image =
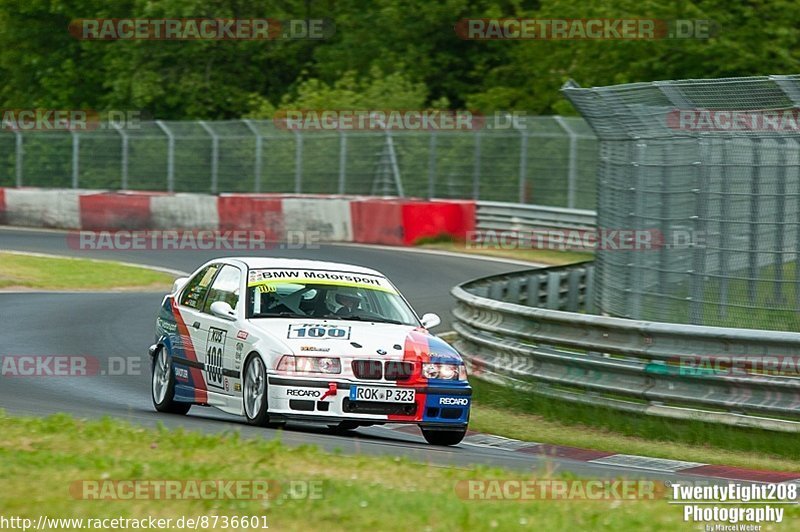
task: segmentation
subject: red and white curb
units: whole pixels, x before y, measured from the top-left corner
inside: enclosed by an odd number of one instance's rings
[[[792,483],[800,485],[800,472],[787,472],[751,469],[736,467],[624,454],[517,440],[478,432],[468,431],[462,443],[473,446],[498,449],[551,458],[560,458],[601,465],[621,467],[645,471],[664,472],[732,480],[772,483]],[[409,434],[419,434],[419,429],[415,426],[392,424],[384,426],[385,428]]]

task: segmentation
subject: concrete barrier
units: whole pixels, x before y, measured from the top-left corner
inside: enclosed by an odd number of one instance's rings
[[[81,194],[94,193],[92,191],[63,189],[11,188],[5,189],[6,223],[13,225],[40,227],[74,229],[80,228],[80,215],[79,198]]]
[[[91,230],[264,230],[268,241],[297,241],[297,234],[306,235],[308,241],[369,243],[401,246],[412,245],[420,238],[447,235],[462,240],[475,225],[475,203],[471,201],[331,196],[313,196],[266,194],[222,194],[218,196],[188,193],[169,194],[157,192],[118,192],[64,189],[0,188],[0,222],[12,225]]]
[[[216,196],[188,193],[179,193],[168,195],[152,197],[150,206],[152,227],[149,229],[196,229],[215,230],[219,228],[219,220]]]

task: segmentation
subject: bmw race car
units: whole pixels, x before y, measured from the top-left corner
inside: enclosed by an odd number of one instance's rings
[[[212,406],[243,417],[252,425],[278,425],[292,419],[319,422],[341,431],[383,423],[418,424],[425,439],[434,446],[459,444],[467,431],[472,393],[461,357],[452,347],[427,331],[441,322],[436,314],[426,314],[420,319],[394,285],[385,276],[369,268],[319,261],[265,258],[225,258],[207,262],[190,277],[176,280],[173,291],[164,298],[157,318],[155,343],[149,348],[152,359],[152,400],[157,411],[186,414],[192,405]]]

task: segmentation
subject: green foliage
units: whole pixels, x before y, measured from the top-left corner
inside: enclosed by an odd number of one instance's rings
[[[412,0],[339,1],[335,2],[236,0],[120,0],[110,3],[99,0],[31,0],[0,3],[0,76],[0,103],[6,108],[37,107],[54,108],[139,109],[146,115],[164,119],[270,117],[277,108],[468,108],[485,112],[511,108],[536,113],[574,113],[557,89],[570,77],[587,86],[664,79],[735,76],[795,72],[800,41],[800,4],[786,0],[756,0],[734,3],[723,0],[690,0],[675,2],[652,0],[621,0],[611,3],[589,3],[579,0],[445,0],[438,2]],[[335,22],[335,34],[326,40],[225,41],[80,41],[66,31],[72,19],[96,17],[213,17],[328,18]],[[469,41],[458,38],[452,27],[459,19],[474,17],[709,19],[714,21],[718,32],[709,39],[672,39],[637,41]]]

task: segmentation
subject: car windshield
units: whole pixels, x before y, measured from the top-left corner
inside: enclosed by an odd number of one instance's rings
[[[248,318],[273,318],[278,317],[328,319],[390,323],[417,326],[419,322],[411,309],[388,280],[380,276],[358,273],[312,270],[259,269],[250,271],[247,290]]]

